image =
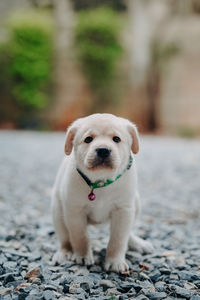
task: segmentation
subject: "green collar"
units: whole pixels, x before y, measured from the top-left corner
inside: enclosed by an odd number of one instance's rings
[[[114,180],[107,179],[106,181],[102,180],[94,181],[96,182],[91,182],[91,180],[83,173],[77,168],[77,170],[78,172],[88,185],[91,189],[91,193],[88,195],[88,199],[92,201],[95,200],[96,197],[94,193],[93,192],[94,189],[105,187],[113,183],[121,177],[125,172],[131,168],[133,162],[133,158],[134,157],[130,156],[129,162],[127,166],[121,174],[118,174]]]

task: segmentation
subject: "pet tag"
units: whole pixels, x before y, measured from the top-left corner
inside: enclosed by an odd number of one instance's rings
[[[88,198],[90,201],[94,201],[96,198],[95,194],[93,192],[93,188],[88,196]]]

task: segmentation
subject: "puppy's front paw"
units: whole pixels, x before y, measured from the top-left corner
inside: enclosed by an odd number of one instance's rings
[[[52,259],[52,261],[54,265],[58,264],[62,264],[66,263],[66,260],[70,260],[72,256],[72,252],[68,251],[63,250],[65,249],[61,249],[57,251],[54,255]]]
[[[72,260],[78,264],[82,264],[84,263],[86,265],[90,265],[94,264],[94,260],[92,252],[87,255],[85,256],[80,256],[79,254],[75,253],[72,255]]]
[[[145,240],[139,237],[134,235],[134,236],[132,235],[129,240],[129,247],[130,249],[138,252],[142,254],[151,254],[154,250],[153,246],[152,246],[151,242]]]
[[[114,258],[108,258],[106,259],[105,268],[107,271],[110,270],[117,272],[123,272],[128,270],[129,268],[125,260],[126,259]]]

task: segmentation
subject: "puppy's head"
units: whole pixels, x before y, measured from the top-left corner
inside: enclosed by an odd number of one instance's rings
[[[98,177],[105,178],[109,176],[111,178],[125,169],[129,161],[131,150],[135,155],[139,150],[139,140],[136,126],[126,119],[120,118],[110,114],[96,114],[79,119],[72,124],[67,131],[65,147],[65,154],[70,155],[74,147],[74,152],[76,163],[76,167],[92,178]]]

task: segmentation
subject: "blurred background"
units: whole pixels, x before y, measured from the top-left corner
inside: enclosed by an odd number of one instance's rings
[[[194,137],[200,135],[200,0],[48,0],[0,0],[0,129],[11,129],[64,130],[76,118],[97,112],[109,112],[128,118],[137,124],[141,132],[165,133],[189,137]]]

